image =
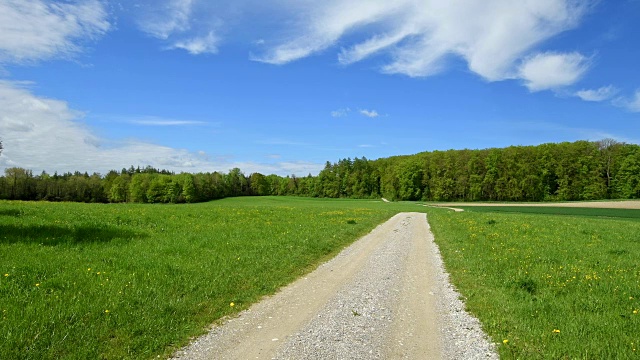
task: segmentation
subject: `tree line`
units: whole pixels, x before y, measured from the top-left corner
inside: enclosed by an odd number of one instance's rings
[[[113,170],[104,175],[96,173],[33,174],[31,170],[19,168],[8,168],[0,179],[0,199],[93,202],[179,203],[203,202],[227,197],[242,196],[285,195],[336,198],[376,198],[383,197],[394,200],[455,201],[554,201],[640,198],[640,146],[607,139],[599,141],[584,141],[544,144],[536,146],[516,146],[477,150],[455,150],[426,152],[407,156],[397,156],[372,160],[364,158],[342,159],[335,163],[327,162],[323,170],[316,176],[309,175],[305,177],[252,174],[246,175],[237,167],[226,173],[175,173],[150,167]]]

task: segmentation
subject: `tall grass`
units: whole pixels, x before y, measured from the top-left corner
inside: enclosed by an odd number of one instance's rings
[[[193,205],[163,205],[0,202],[0,333],[4,334],[0,347],[2,359],[136,359],[166,356],[192,336],[200,334],[215,320],[238,311],[306,272],[397,212],[393,207],[365,201],[330,201],[289,198],[238,198]]]
[[[452,279],[466,298],[467,308],[479,318],[488,334],[498,343],[501,357],[507,359],[630,359],[640,357],[640,221],[632,220],[568,216],[470,211],[456,213],[439,210],[430,212],[429,219]]]

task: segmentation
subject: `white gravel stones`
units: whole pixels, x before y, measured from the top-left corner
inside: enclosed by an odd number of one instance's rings
[[[284,288],[274,296],[267,298],[220,326],[214,326],[210,332],[177,353],[175,359],[420,359],[439,357],[443,359],[498,359],[493,346],[487,341],[478,321],[464,311],[464,305],[450,283],[423,213],[403,213],[396,216],[347,248],[334,258],[303,278]]]

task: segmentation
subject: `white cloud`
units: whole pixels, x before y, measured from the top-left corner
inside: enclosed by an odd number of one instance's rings
[[[138,22],[141,30],[157,38],[165,40],[171,35],[176,32],[183,32],[190,29],[190,19],[192,12],[193,0],[169,0],[167,1],[154,1],[142,7],[142,15]]]
[[[54,58],[72,56],[82,50],[82,42],[100,37],[110,29],[110,24],[107,19],[107,14],[102,3],[96,0],[91,0],[75,3],[56,1],[30,0],[1,0],[0,5],[0,63],[26,63]]]
[[[132,139],[126,140],[111,140],[98,137],[82,121],[84,113],[69,108],[66,102],[34,95],[25,83],[5,81],[0,81],[0,128],[4,149],[0,158],[0,171],[10,167],[22,167],[38,172],[42,170],[49,172],[85,171],[105,173],[112,169],[118,170],[124,167],[149,165],[178,172],[223,171],[238,167],[247,173],[253,172],[305,175],[310,171],[316,173],[323,168],[321,164],[298,162],[283,162],[275,164],[262,164],[249,162],[211,161],[204,151],[192,152]]]
[[[359,111],[360,113],[361,114],[367,117],[371,118],[375,118],[381,115],[375,110],[368,110],[364,109]]]
[[[270,139],[264,139],[256,142],[256,143],[266,145],[273,145],[292,146],[306,146],[310,145],[306,143],[293,140],[284,139],[278,138],[272,138]]]
[[[289,31],[292,35],[290,39],[272,49],[262,57],[257,58],[258,60],[275,64],[282,64],[308,56],[334,45],[343,36],[351,30],[378,22],[395,12],[395,10],[402,12],[404,8],[411,1],[399,0],[391,2],[383,1],[360,1],[328,0],[320,2],[305,1],[302,6],[292,6],[291,14],[299,25]]]
[[[258,49],[249,57],[253,60],[274,64],[285,64],[340,46],[337,56],[339,62],[345,66],[376,56],[385,56],[380,69],[384,73],[422,77],[434,75],[446,69],[448,61],[453,57],[463,58],[470,70],[488,81],[523,79],[532,92],[567,85],[577,80],[587,68],[581,55],[544,53],[532,57],[532,52],[545,41],[560,33],[576,27],[584,15],[597,0],[526,0],[520,1],[498,0],[471,0],[461,1],[439,0],[326,0],[322,1],[302,0],[279,0],[265,3],[254,0],[237,0],[231,5],[221,2],[208,2],[193,0],[144,0],[141,24],[142,29],[153,36],[167,41],[172,49],[182,48],[193,54],[216,53],[223,35],[246,37],[243,41],[253,44]],[[550,68],[554,75],[546,78],[535,69],[541,67]],[[250,22],[252,30],[235,31],[234,27]],[[580,60],[581,64],[572,64],[571,60]]]
[[[342,108],[337,110],[331,111],[331,116],[334,117],[345,117],[349,115],[347,114],[351,111],[350,108]]]
[[[138,24],[142,31],[156,38],[166,41],[165,49],[182,49],[193,55],[198,55],[207,53],[214,54],[218,53],[218,48],[221,38],[216,34],[220,21],[214,13],[219,4],[201,2],[194,0],[155,0],[143,2],[140,6]]]
[[[520,77],[525,81],[525,86],[532,92],[557,88],[570,85],[574,83],[580,79],[589,67],[588,60],[582,55],[578,53],[571,53],[563,54],[550,52],[548,53],[540,53],[526,59],[519,68]]]
[[[408,0],[386,1],[356,0],[328,0],[319,2],[305,2],[291,13],[298,25],[290,31],[291,35],[278,45],[268,50],[259,60],[270,63],[283,64],[323,51],[342,42],[347,35],[367,36],[365,40],[344,46],[337,58],[344,64],[350,64],[378,54],[390,55],[391,60],[382,67],[382,72],[403,74],[411,76],[429,76],[445,69],[447,56],[457,56],[466,60],[470,70],[490,81],[518,78],[517,62],[524,57],[537,45],[559,33],[575,27],[589,6],[590,1],[548,0],[511,1],[503,0],[471,0],[462,2],[446,0]]]
[[[298,176],[305,176],[309,174],[317,174],[324,168],[324,164],[318,164],[310,162],[302,161],[296,161],[294,162],[283,162],[279,163],[277,168],[275,168],[273,172],[288,174],[294,174]]]
[[[629,102],[627,107],[630,111],[635,112],[640,112],[640,90],[639,90],[635,92],[634,96]]]
[[[585,101],[600,102],[609,99],[617,93],[618,89],[611,85],[607,86],[596,89],[583,89],[575,93],[575,95]]]
[[[631,112],[640,112],[640,90],[637,90],[631,98],[620,97],[615,99],[612,101],[613,105],[624,108]]]
[[[175,126],[198,125],[204,125],[208,123],[201,121],[186,120],[164,119],[166,118],[152,117],[149,116],[138,119],[131,120],[130,123],[139,125],[152,126]]]
[[[218,52],[217,43],[218,45],[219,40],[214,34],[213,32],[209,32],[207,36],[196,37],[186,40],[176,42],[172,48],[176,48],[183,49],[193,55],[197,55],[205,53],[210,53],[214,54]]]

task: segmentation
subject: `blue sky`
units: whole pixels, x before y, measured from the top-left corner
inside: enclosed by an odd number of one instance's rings
[[[0,133],[5,149],[0,157],[0,171],[15,166],[50,172],[78,171],[101,172],[125,167],[150,165],[179,172],[224,171],[238,167],[248,174],[253,172],[302,175],[319,173],[326,161],[365,156],[370,159],[435,150],[498,147],[608,138],[639,144],[640,138],[640,1],[508,0],[398,0],[394,1],[334,0],[210,1],[204,0],[78,1],[0,0]]]

